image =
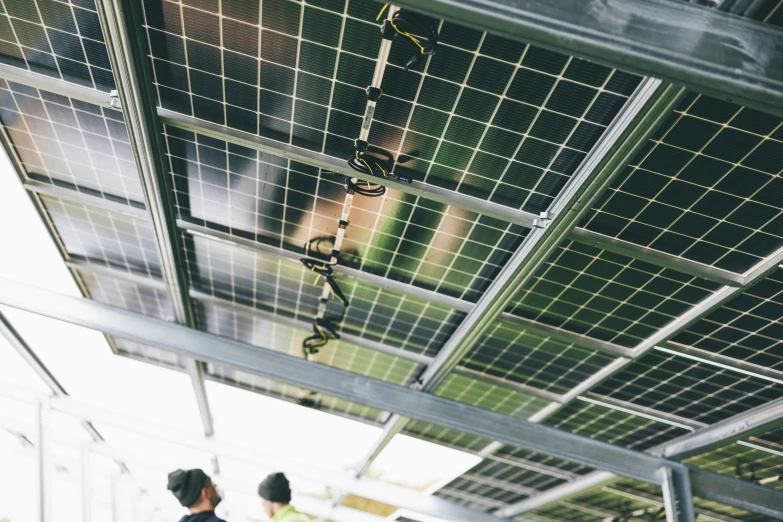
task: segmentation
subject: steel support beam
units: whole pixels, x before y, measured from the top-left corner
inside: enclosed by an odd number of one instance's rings
[[[344,175],[364,177],[347,167],[343,160],[271,140],[159,108],[156,114],[167,125],[194,132],[277,156],[288,158]],[[590,245],[623,255],[730,286],[739,286],[743,278],[738,274],[656,251],[580,228],[576,228],[568,234],[568,239]],[[532,227],[536,217],[532,214],[414,181],[411,185],[391,181],[387,183],[390,188],[527,227]],[[120,100],[97,90],[80,87],[70,83],[43,75],[0,64],[0,77],[10,81],[34,86],[52,92],[105,107],[113,100],[117,106]],[[96,197],[91,203],[104,206],[113,205],[114,209],[122,211],[123,204]],[[53,187],[51,195],[73,192],[63,188]],[[215,232],[208,229],[211,236]],[[78,198],[80,193],[73,197]]]
[[[91,470],[91,460],[89,443],[85,443],[80,449],[80,467],[79,471],[80,481],[80,490],[82,517],[82,522],[91,522],[92,516],[92,493]]]
[[[640,85],[552,204],[548,213],[542,215],[542,220],[530,232],[520,246],[441,349],[419,379],[416,388],[426,392],[434,392],[471,349],[502,314],[519,290],[549,257],[616,176],[625,166],[680,98],[680,90],[656,80],[644,80]],[[409,419],[400,415],[392,415],[382,436],[357,469],[364,471],[394,436],[404,428]]]
[[[666,0],[589,0],[575,3],[569,0],[507,0],[492,2],[477,0],[405,0],[400,4],[432,15],[482,28],[488,31],[642,75],[656,77],[720,98],[783,115],[783,42],[779,28],[686,3]]]
[[[667,522],[695,522],[694,508],[689,477],[687,473],[675,477],[670,468],[662,468],[660,471],[663,478],[662,489]]]
[[[165,349],[181,355],[232,367],[268,378],[446,427],[535,451],[654,484],[660,484],[661,479],[655,470],[669,466],[676,475],[692,469],[672,461],[630,450],[414,390],[293,357],[267,349],[219,337],[179,325],[104,305],[85,298],[75,298],[7,280],[0,280],[0,303],[41,315]],[[764,491],[746,491],[751,496],[763,495],[764,505],[783,506],[783,493],[729,478],[732,487],[720,492],[721,501],[732,505],[732,495],[742,496],[747,488],[757,488]],[[694,486],[694,494],[709,499],[713,497],[706,479]],[[52,399],[57,404],[63,404],[67,399]],[[472,510],[470,522],[479,520]],[[123,414],[113,414],[119,419],[126,419]],[[210,446],[203,446],[203,451],[210,451]]]
[[[184,268],[184,251],[180,243],[172,201],[171,181],[165,159],[165,148],[162,142],[162,128],[157,118],[155,97],[144,40],[146,36],[138,6],[124,0],[98,0],[96,4],[116,81],[130,142],[136,161],[145,198],[146,206],[154,233],[160,257],[161,268],[174,311],[175,319],[180,323],[191,327],[195,327],[195,319],[189,297],[187,278]],[[189,358],[186,362],[186,367],[192,383],[205,434],[211,437],[214,433],[213,421],[204,384],[204,371],[202,363]],[[215,472],[220,471],[216,460],[212,463]]]

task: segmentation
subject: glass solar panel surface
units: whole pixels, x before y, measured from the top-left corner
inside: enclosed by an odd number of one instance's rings
[[[511,313],[582,335],[632,348],[718,289],[719,284],[623,256],[566,240],[557,249],[547,262],[532,278],[516,298],[509,309]]]
[[[184,358],[172,352],[155,347],[124,339],[112,337],[111,342],[117,350],[118,354],[146,362],[150,362],[161,365],[168,368],[176,368],[185,371],[186,365]]]
[[[657,351],[653,351],[640,360],[633,363],[594,389],[595,394],[650,408],[695,421],[712,424],[783,396],[783,386],[769,381]]]
[[[175,128],[166,125],[165,136],[175,193],[176,208],[181,219],[240,237],[296,252],[304,252],[305,244],[316,238],[330,238],[336,234],[345,194],[342,177],[313,167]],[[386,195],[380,198],[355,197],[353,202],[342,250],[341,263],[368,272],[471,301],[477,300],[527,234],[527,229],[461,209],[387,189]]]
[[[57,0],[4,0],[0,10],[0,62],[9,65],[73,83],[107,92],[116,88],[98,14],[93,0],[75,0],[69,3]]]
[[[546,419],[545,424],[556,428],[617,445],[643,451],[691,432],[687,429],[652,420],[596,404],[587,403],[577,400],[566,406],[550,417]]]
[[[546,400],[526,394],[523,390],[517,391],[512,389],[491,384],[458,374],[450,374],[437,389],[435,393],[438,396],[505,414],[526,419],[550,403]]]
[[[406,425],[403,431],[404,434],[464,451],[476,452],[480,451],[493,441],[491,440],[463,432],[413,419],[411,419]]]
[[[783,369],[783,303],[783,274],[774,273],[768,277],[688,328],[672,340],[674,342],[761,366],[766,368]]]
[[[583,222],[587,229],[680,257],[740,273],[744,272],[783,245],[783,180],[779,175],[783,167],[783,119],[703,95],[691,94],[659,129]]]
[[[316,314],[322,287],[315,284],[316,275],[294,260],[250,250],[207,238],[184,234],[190,282],[194,288],[216,297],[269,312],[306,321],[312,321]],[[329,300],[326,317],[332,318],[342,331],[402,349],[432,355],[436,353],[464,315],[441,305],[379,287],[350,277],[337,275],[337,283],[352,305],[346,309],[336,299]]]
[[[466,367],[483,373],[543,390],[561,394],[565,393],[597,372],[613,360],[611,356],[576,347],[572,344],[556,341],[542,334],[528,330],[522,325],[509,321],[501,320],[495,322],[488,332],[479,339],[462,363]]]
[[[79,277],[86,287],[90,298],[112,306],[169,321],[174,321],[174,314],[171,302],[168,295],[165,291],[116,278],[92,273],[88,271],[78,271]]]
[[[410,52],[400,39],[393,41],[369,142],[390,151],[398,160],[397,172],[468,195],[533,212],[545,210],[635,88],[641,78],[587,62],[442,21],[432,20],[440,32],[438,54],[403,73]],[[250,133],[340,157],[353,156],[352,140],[358,136],[366,101],[364,90],[371,82],[381,40],[376,19],[382,4],[365,0],[302,2],[267,0],[259,5],[237,1],[185,3],[143,1],[147,34],[159,102],[163,108]]]
[[[159,257],[152,228],[148,221],[134,216],[78,202],[50,196],[40,196],[43,204],[70,258],[156,278],[162,278]]]
[[[197,302],[196,313],[198,327],[203,330],[220,336],[238,340],[267,349],[278,351],[297,357],[303,357],[302,340],[313,332],[275,323],[258,317],[229,310],[205,302]],[[401,385],[407,385],[417,374],[419,367],[416,363],[386,354],[373,351],[341,340],[332,342],[318,353],[309,356],[309,360]]]
[[[122,112],[101,107],[16,83],[0,80],[0,119],[29,178],[35,180],[66,187],[93,195],[143,208],[144,200],[140,181]]]

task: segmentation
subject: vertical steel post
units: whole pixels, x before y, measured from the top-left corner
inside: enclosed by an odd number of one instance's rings
[[[92,507],[91,472],[91,464],[90,443],[85,443],[82,447],[80,453],[80,475],[81,495],[82,517],[82,522],[91,522]]]
[[[695,518],[693,502],[690,484],[687,469],[683,470],[675,476],[670,467],[664,467],[659,470],[662,477],[662,481],[661,485],[667,522],[694,522]]]
[[[38,401],[36,406],[37,408],[37,418],[35,423],[36,435],[35,439],[36,447],[36,469],[38,493],[37,505],[38,519],[41,522],[51,522],[51,473],[52,469],[49,459],[49,450],[47,429],[49,424],[49,405],[42,401]]]

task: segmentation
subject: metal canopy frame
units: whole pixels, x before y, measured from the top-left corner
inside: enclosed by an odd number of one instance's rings
[[[142,343],[154,345],[181,355],[232,367],[268,378],[453,429],[493,439],[509,445],[525,448],[650,483],[660,485],[663,480],[657,470],[670,467],[677,480],[685,480],[685,474],[691,477],[693,495],[764,513],[781,513],[776,506],[783,506],[783,492],[724,477],[659,457],[630,450],[432,395],[297,358],[237,341],[221,338],[208,333],[101,304],[85,298],[76,298],[3,279],[0,283],[0,303],[41,315]],[[471,510],[471,521],[477,520],[477,511]]]
[[[153,229],[160,258],[161,269],[177,322],[195,328],[195,318],[188,291],[188,281],[184,266],[184,251],[180,242],[172,199],[171,181],[165,163],[164,147],[161,141],[161,127],[154,108],[156,101],[147,65],[146,53],[137,34],[143,29],[138,10],[123,0],[97,0],[96,5],[99,14],[110,61],[113,69],[131,146],[139,173],[148,215]],[[213,420],[204,384],[204,370],[202,362],[189,358],[185,360],[187,372],[191,380],[205,435],[209,437],[214,435]],[[219,473],[218,460],[213,458],[213,472]]]
[[[532,228],[526,240],[479,302],[474,304],[363,273],[350,274],[396,290],[428,298],[468,313],[464,321],[435,358],[414,357],[426,368],[409,400],[425,400],[450,372],[461,373],[552,401],[529,420],[538,423],[652,349],[662,349],[695,358],[688,348],[666,342],[678,332],[762,279],[783,259],[783,249],[745,274],[736,274],[574,227],[581,211],[585,210],[645,140],[645,130],[664,118],[686,90],[647,78],[639,89],[658,89],[648,119],[623,119],[636,108],[632,97],[553,205],[546,218],[424,184],[385,183],[391,188]],[[761,24],[688,5],[652,0],[643,4],[631,0],[591,1],[575,6],[569,1],[510,0],[490,3],[479,0],[427,0],[415,4],[410,7],[518,38],[523,30],[526,41],[624,69],[652,75],[763,110],[783,114],[783,63],[779,30]],[[59,197],[83,198],[121,212],[141,214],[152,223],[161,257],[164,282],[134,276],[140,284],[163,285],[171,298],[177,320],[188,333],[194,331],[191,299],[208,299],[188,288],[179,236],[180,229],[237,244],[242,240],[175,219],[161,140],[162,123],[363,179],[338,159],[156,108],[138,19],[130,0],[99,0],[98,5],[119,92],[107,94],[0,64],[0,77],[106,107],[123,107],[145,194],[147,211],[28,180],[26,187],[33,193],[59,192]],[[723,288],[631,350],[514,317],[502,312],[512,294],[565,238],[723,284]],[[456,366],[489,324],[499,318],[563,341],[620,357],[562,397],[490,377]],[[689,469],[674,462],[663,461],[633,477],[670,486],[681,502],[680,520],[692,520],[687,484]],[[212,421],[203,383],[203,366],[189,355],[203,355],[209,360],[210,352],[163,344],[186,357],[207,438],[212,434]],[[405,404],[384,410],[396,411],[370,456],[357,471],[359,476],[393,436],[404,428],[406,412],[420,419],[422,415]],[[725,478],[711,479],[711,498],[733,505],[740,505]],[[724,361],[715,355],[707,361],[774,380],[780,372],[762,371],[740,361]],[[602,447],[584,447],[590,458],[578,454],[563,458],[601,468]],[[355,344],[398,356],[404,352],[356,337]],[[506,433],[480,453],[488,455],[505,443],[526,446]],[[690,469],[694,489],[705,490],[705,471]],[[764,507],[765,491],[747,491],[747,497]],[[73,270],[111,270],[69,262]],[[539,426],[516,427],[534,438]],[[143,336],[147,344],[161,345],[162,337]],[[240,246],[263,250],[268,248],[248,241]],[[649,474],[658,467],[664,471],[654,477]],[[625,24],[606,24],[617,19],[627,20]],[[51,318],[59,313],[44,306]],[[237,359],[232,366],[246,363],[250,360]],[[302,386],[314,389],[315,379]],[[461,424],[460,431],[477,432]],[[356,390],[340,391],[354,397]],[[275,315],[266,319],[286,322]],[[620,151],[601,148],[616,145]]]
[[[690,3],[665,0],[611,0],[591,0],[575,3],[569,0],[507,0],[492,2],[477,0],[402,0],[402,5],[439,17],[481,27],[485,30],[621,69],[659,78],[740,104],[783,115],[783,42],[778,28]]]

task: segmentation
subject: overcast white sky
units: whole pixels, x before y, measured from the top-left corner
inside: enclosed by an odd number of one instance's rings
[[[196,434],[201,433],[200,417],[187,375],[113,355],[102,334],[2,306],[1,310],[75,400]],[[217,438],[319,468],[337,472],[351,468],[364,456],[381,429],[209,381],[206,386],[214,417]],[[55,246],[4,154],[0,161],[0,275],[74,296],[81,296]],[[177,467],[202,467],[208,472],[210,456],[96,424],[110,446],[134,452],[139,461],[130,463],[132,484],[120,484],[117,491],[122,503],[122,520],[131,520],[134,512],[140,515],[155,505],[163,509],[160,520],[177,520],[183,511],[165,490],[166,472]],[[372,473],[380,478],[419,489],[449,480],[476,464],[480,459],[468,454],[398,434],[373,466]],[[34,520],[34,454],[6,430],[0,429],[0,458],[4,471],[0,475],[0,518],[6,517],[15,522]],[[73,420],[56,415],[52,420],[57,437],[71,445],[56,445],[53,452],[61,466],[55,481],[53,501],[55,522],[79,520],[78,446],[89,438]],[[227,491],[224,509],[231,509],[232,493],[235,500],[232,520],[242,520],[245,513],[263,520],[254,491],[258,483],[270,470],[222,458],[222,478],[227,484],[239,485],[244,492]],[[20,386],[39,393],[49,391],[9,344],[0,337],[0,386]],[[108,520],[107,502],[110,497],[107,475],[117,470],[110,460],[94,458],[93,487],[95,496],[93,520]],[[33,408],[0,397],[0,422],[28,425],[33,421]],[[291,477],[294,489],[300,495],[324,495],[324,487]],[[137,497],[139,484],[149,490],[147,497]]]

